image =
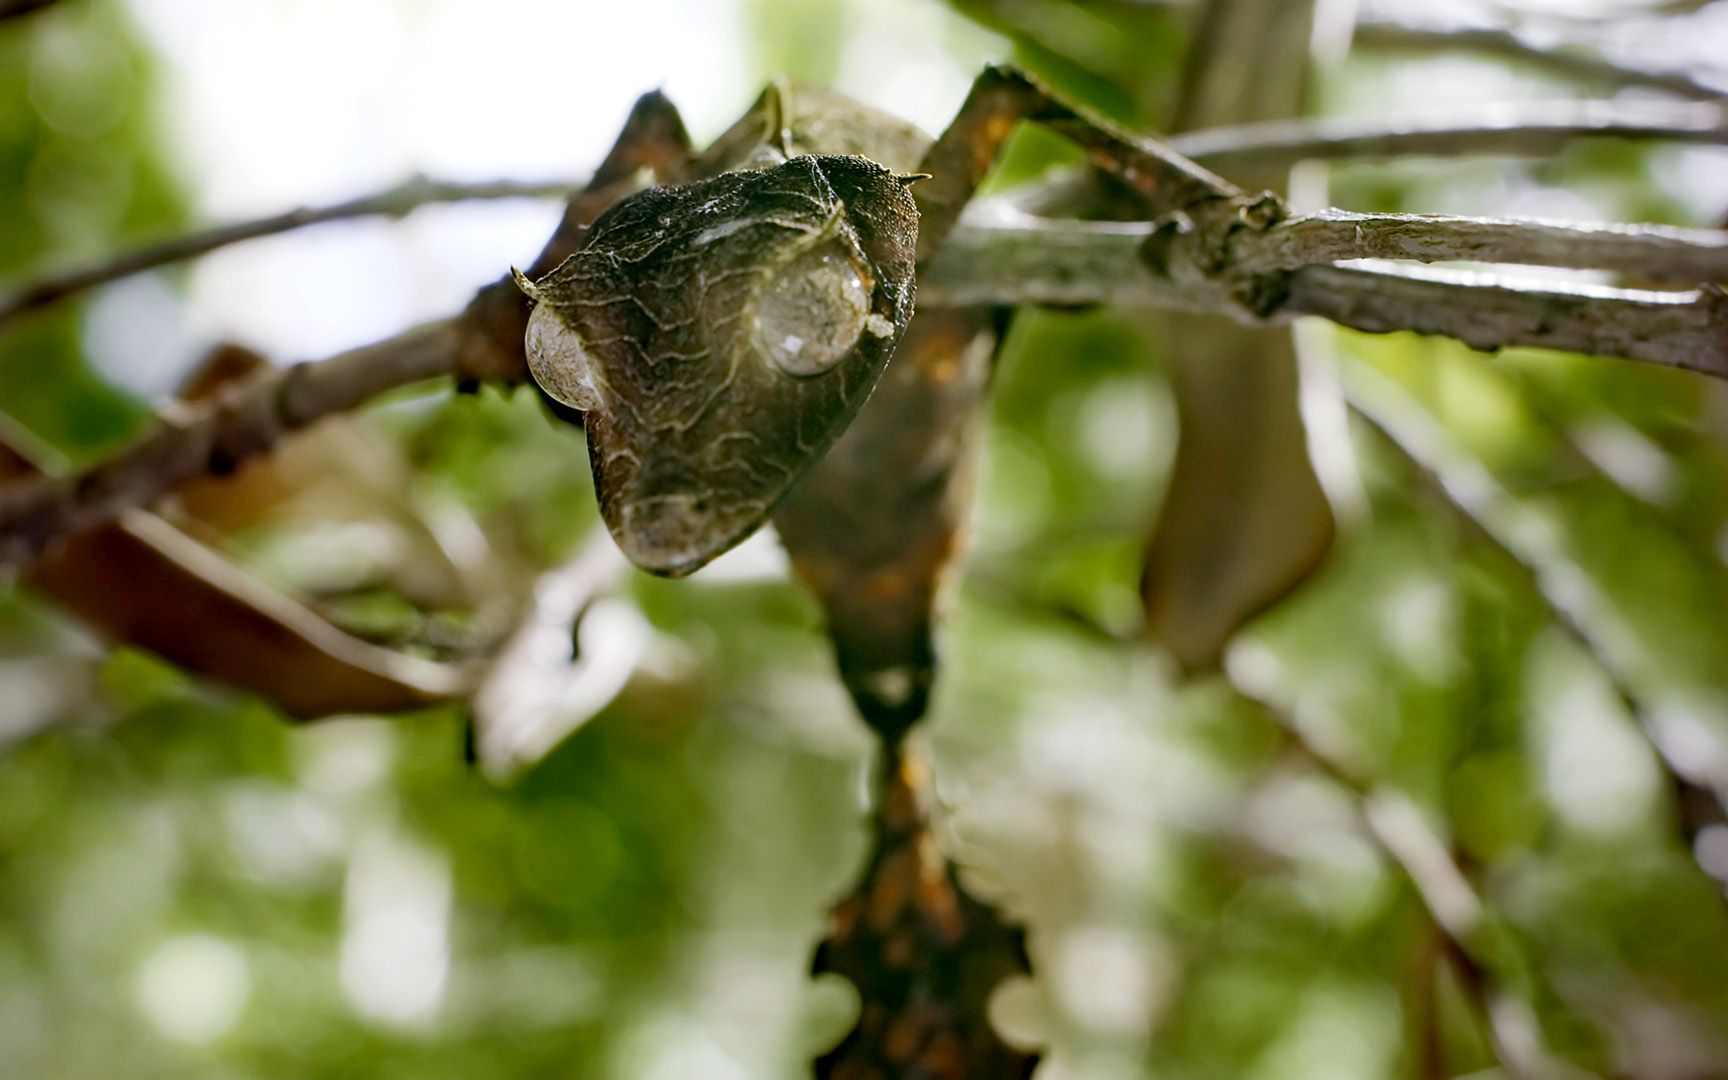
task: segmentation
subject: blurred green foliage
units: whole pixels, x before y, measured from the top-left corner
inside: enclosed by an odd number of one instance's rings
[[[971,554],[944,633],[944,671],[931,731],[955,857],[1030,927],[1039,987],[1001,1020],[1051,1047],[1051,1075],[1075,1077],[1381,1077],[1491,1070],[1502,1054],[1482,996],[1529,1010],[1553,1059],[1617,1076],[1711,1075],[1728,1067],[1728,906],[1696,854],[1728,864],[1720,823],[1682,841],[1688,814],[1650,733],[1709,761],[1728,752],[1728,398],[1702,379],[1615,362],[1520,352],[1489,358],[1444,341],[1325,332],[1322,362],[1358,410],[1349,430],[1360,506],[1321,573],[1242,636],[1221,675],[1187,681],[1137,641],[1139,556],[1170,463],[1174,416],[1156,320],[1135,313],[1023,312],[1005,349],[985,437]],[[464,710],[288,727],[268,709],[123,648],[98,661],[94,695],[0,756],[0,1075],[26,1077],[790,1076],[846,1023],[846,990],[804,976],[827,907],[857,869],[867,741],[834,682],[814,605],[772,572],[629,584],[667,671],[626,692],[511,788],[492,786],[464,763]],[[92,3],[0,29],[0,274],[8,277],[182,224],[180,205],[153,148],[150,66],[114,5]],[[459,504],[524,576],[565,557],[595,521],[579,437],[548,422],[532,395],[404,395],[367,416],[368,428],[403,447],[422,494]],[[1142,125],[1167,109],[1183,37],[1153,6],[963,2],[955,3],[1066,92]],[[1689,221],[1702,214],[1650,180],[1667,151],[1615,144],[1541,162],[1352,166],[1338,171],[1333,200],[1349,209],[1497,211],[1507,191],[1588,190],[1611,217]],[[0,411],[66,456],[82,458],[126,436],[144,407],[90,374],[75,305],[10,330],[0,342]],[[1390,793],[1414,807],[1485,905],[1459,965],[1425,895],[1364,817]],[[863,4],[745,4],[756,67],[833,79]],[[15,588],[0,606],[0,644],[35,675],[90,649],[60,617]],[[1328,74],[1320,100],[1346,109],[1378,76],[1356,65]],[[1023,177],[1066,152],[1027,136],[1005,173]]]
[[[149,57],[131,39],[124,13],[115,3],[84,5],[71,14],[0,29],[0,205],[10,208],[0,238],[0,279],[13,279],[54,259],[88,258],[111,249],[118,240],[168,234],[184,220],[179,194],[156,154]],[[32,318],[0,339],[0,409],[39,440],[75,459],[114,446],[146,416],[145,406],[110,387],[90,371],[81,354],[79,306],[74,305]]]

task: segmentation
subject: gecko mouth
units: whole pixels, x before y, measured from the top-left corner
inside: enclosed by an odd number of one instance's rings
[[[631,499],[620,510],[621,528],[614,531],[614,537],[629,559],[644,570],[664,576],[681,576],[697,569],[731,544],[730,533],[716,522],[714,509],[704,497],[690,494],[668,494]]]

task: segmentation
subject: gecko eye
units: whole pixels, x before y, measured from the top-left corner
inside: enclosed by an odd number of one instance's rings
[[[787,374],[802,377],[816,376],[831,370],[852,351],[861,334],[871,325],[871,294],[874,286],[868,270],[851,245],[837,239],[815,245],[780,267],[757,298],[756,333],[759,346]]]
[[[546,394],[563,405],[585,412],[601,409],[603,404],[593,363],[578,334],[560,318],[550,303],[543,300],[535,305],[529,321],[524,344],[530,372],[535,381]]]

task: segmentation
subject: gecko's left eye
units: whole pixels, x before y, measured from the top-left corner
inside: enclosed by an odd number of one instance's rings
[[[804,377],[826,373],[847,356],[870,323],[873,280],[854,246],[839,237],[821,242],[793,258],[775,272],[757,299],[756,334],[759,347],[787,374]]]
[[[525,352],[531,376],[545,393],[557,402],[585,413],[603,408],[599,373],[576,331],[559,316],[551,303],[537,303],[529,321],[525,342]]]

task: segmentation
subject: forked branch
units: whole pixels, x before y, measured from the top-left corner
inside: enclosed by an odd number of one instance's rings
[[[1556,625],[1594,660],[1610,682],[1621,705],[1635,721],[1670,778],[1688,841],[1697,840],[1691,820],[1702,810],[1708,819],[1718,820],[1728,808],[1728,776],[1709,755],[1665,732],[1653,715],[1649,700],[1659,698],[1664,690],[1639,677],[1636,661],[1625,649],[1625,633],[1613,625],[1612,607],[1551,529],[1546,529],[1490,472],[1455,446],[1440,424],[1390,380],[1358,362],[1346,367],[1346,390],[1355,412],[1389,442],[1481,538],[1508,558],[1546,606]]]
[[[1413,889],[1444,948],[1443,954],[1458,971],[1461,987],[1487,1027],[1495,1058],[1506,1073],[1519,1080],[1552,1073],[1554,1057],[1542,1042],[1540,1025],[1529,1003],[1518,998],[1507,985],[1516,981],[1504,969],[1514,962],[1498,944],[1486,903],[1447,844],[1428,823],[1420,810],[1403,792],[1359,778],[1316,747],[1292,718],[1267,705],[1298,752],[1331,781],[1350,794],[1366,838],[1401,871]]]

